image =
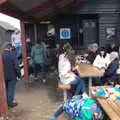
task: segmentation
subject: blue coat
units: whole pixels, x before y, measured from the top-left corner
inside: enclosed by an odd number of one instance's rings
[[[20,67],[19,67],[17,58],[12,52],[8,51],[4,51],[2,55],[3,55],[3,62],[4,72],[5,80],[16,80],[18,76],[19,78],[21,75],[20,71]]]
[[[119,61],[120,60],[116,59],[110,63],[107,69],[104,74],[104,79],[107,81],[112,80],[116,80],[117,78],[117,72],[116,74],[118,67],[119,69]]]

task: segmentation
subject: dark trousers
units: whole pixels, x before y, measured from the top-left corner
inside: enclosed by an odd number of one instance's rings
[[[40,63],[42,64],[35,64],[34,69],[34,73],[36,78],[38,74],[38,73],[42,73],[42,77],[45,77],[45,70],[44,63]]]
[[[5,81],[6,87],[7,99],[7,103],[9,106],[13,104],[15,92],[15,89],[17,80],[7,80]]]
[[[60,116],[63,112],[64,110],[63,111],[63,106],[60,106],[54,114],[54,115],[56,118]]]
[[[64,112],[63,106],[60,106],[54,114],[53,116],[57,118]],[[68,116],[69,116],[69,119],[67,117],[67,120],[73,120],[71,118],[71,115],[69,114],[64,113]]]

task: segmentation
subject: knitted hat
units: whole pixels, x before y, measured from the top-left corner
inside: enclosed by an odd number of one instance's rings
[[[112,52],[111,51],[110,56],[116,58],[114,59],[119,58],[119,56],[117,52]]]

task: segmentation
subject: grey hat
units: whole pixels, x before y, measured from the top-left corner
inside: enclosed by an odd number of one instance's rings
[[[110,56],[116,58],[114,59],[119,58],[119,56],[118,52],[112,52],[111,51]]]

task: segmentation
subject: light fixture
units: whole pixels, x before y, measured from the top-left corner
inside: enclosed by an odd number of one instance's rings
[[[50,21],[40,21],[40,24],[50,24],[52,22]]]

